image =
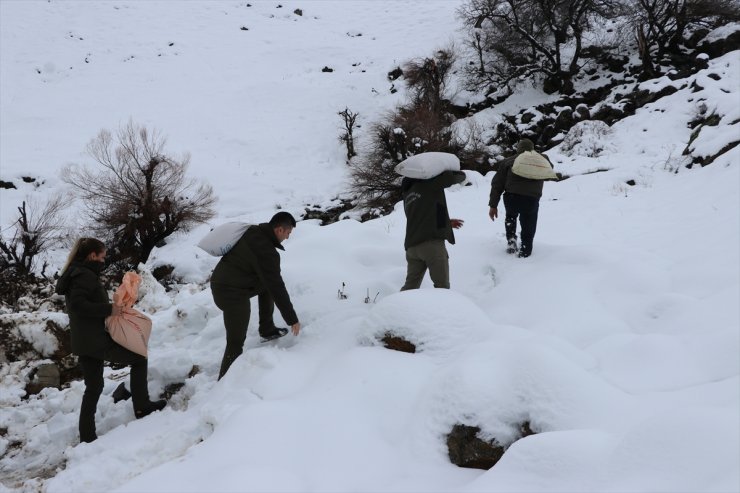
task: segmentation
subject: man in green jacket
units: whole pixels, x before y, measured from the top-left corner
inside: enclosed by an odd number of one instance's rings
[[[292,215],[286,212],[279,212],[273,216],[270,222],[249,227],[231,250],[223,256],[215,268],[211,278],[211,288],[215,303],[222,311],[226,330],[227,342],[219,374],[219,380],[223,377],[235,359],[242,354],[250,317],[250,298],[258,295],[259,317],[259,333],[263,341],[275,339],[288,333],[288,329],[275,327],[273,320],[274,307],[277,306],[285,322],[289,324],[294,335],[298,335],[301,327],[281,275],[279,250],[284,250],[281,243],[289,237],[296,223]]]
[[[517,143],[517,154],[498,162],[497,171],[492,180],[489,202],[489,216],[492,221],[498,217],[498,205],[503,193],[503,199],[506,212],[504,223],[507,241],[507,253],[514,254],[518,253],[518,257],[529,257],[532,251],[538,216],[539,202],[543,188],[544,181],[520,177],[511,170],[515,160],[522,152],[534,150],[534,145],[531,140],[524,138]],[[521,248],[518,247],[516,231],[518,218],[521,225]]]
[[[450,288],[448,255],[445,245],[445,241],[455,244],[453,229],[459,229],[464,224],[462,219],[450,219],[448,211],[444,189],[465,180],[465,173],[460,171],[446,171],[435,177],[424,180],[404,177],[401,185],[407,222],[404,246],[406,250],[407,274],[405,283],[401,290],[418,289],[428,268],[435,288]]]

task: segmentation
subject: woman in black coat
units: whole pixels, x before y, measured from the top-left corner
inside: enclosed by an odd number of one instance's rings
[[[56,286],[56,292],[65,296],[70,325],[73,353],[77,354],[84,378],[85,388],[80,412],[79,429],[81,442],[92,442],[97,438],[95,424],[96,407],[104,385],[103,375],[104,361],[108,361],[131,366],[130,383],[134,410],[136,418],[141,418],[166,406],[166,400],[150,401],[147,384],[147,359],[121,346],[112,340],[105,327],[105,318],[111,315],[118,315],[121,311],[121,307],[110,302],[106,291],[100,281],[99,276],[104,267],[106,252],[105,243],[93,238],[81,238],[75,244]]]

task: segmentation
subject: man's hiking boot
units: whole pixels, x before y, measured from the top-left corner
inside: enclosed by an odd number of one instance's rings
[[[282,337],[286,335],[290,331],[286,328],[274,328],[274,330],[269,332],[263,333],[260,334],[261,338],[261,342],[266,342],[274,340]]]
[[[506,254],[514,254],[518,252],[518,248],[516,239],[511,239],[513,240],[508,240],[506,252],[508,253]]]
[[[142,408],[140,409],[135,409],[135,415],[136,419],[140,419],[147,416],[151,413],[162,410],[166,406],[167,402],[166,400],[160,400],[156,401],[151,401]]]

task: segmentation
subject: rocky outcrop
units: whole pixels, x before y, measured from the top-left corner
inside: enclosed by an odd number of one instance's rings
[[[416,346],[402,337],[386,332],[380,340],[385,345],[383,346],[389,349],[409,353],[416,353]]]
[[[506,450],[517,440],[535,434],[531,429],[529,421],[519,424],[519,436],[510,442],[502,444],[495,439],[491,440],[485,440],[479,437],[481,427],[458,424],[454,425],[447,437],[448,454],[451,462],[460,467],[482,469],[490,469],[502,458]]]

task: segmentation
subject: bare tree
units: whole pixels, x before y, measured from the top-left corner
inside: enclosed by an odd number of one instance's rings
[[[667,55],[680,53],[688,31],[699,26],[713,28],[731,22],[740,20],[740,4],[735,0],[630,0],[627,4],[635,34],[645,77],[652,77],[658,74],[656,67]]]
[[[347,107],[342,111],[337,113],[342,119],[344,127],[343,133],[340,135],[339,140],[345,144],[347,149],[347,161],[349,162],[353,157],[357,155],[355,151],[354,138],[353,133],[359,113],[355,113],[351,111]]]
[[[0,268],[5,272],[17,276],[33,276],[38,255],[59,241],[63,236],[63,222],[62,211],[69,205],[69,201],[63,194],[58,194],[41,203],[31,200],[22,202],[18,209],[18,217],[11,227],[13,231],[13,236],[6,240],[0,232]],[[43,277],[46,267],[45,262],[40,272]]]
[[[618,0],[470,0],[458,10],[458,14],[470,31],[468,45],[475,52],[477,60],[469,71],[471,86],[507,86],[523,78],[528,78],[536,74],[544,75],[546,92],[573,93],[572,78],[579,73],[584,33],[598,20],[612,17],[615,13]]]
[[[208,220],[214,215],[215,198],[211,186],[185,177],[190,158],[187,154],[179,158],[169,156],[164,153],[166,139],[154,130],[130,122],[114,135],[104,129],[87,145],[87,152],[101,169],[94,170],[83,166],[70,166],[63,171],[63,179],[75,188],[85,204],[98,233],[107,240],[114,256],[113,260],[126,260],[131,266],[146,261],[154,247],[160,244],[171,234]]]

